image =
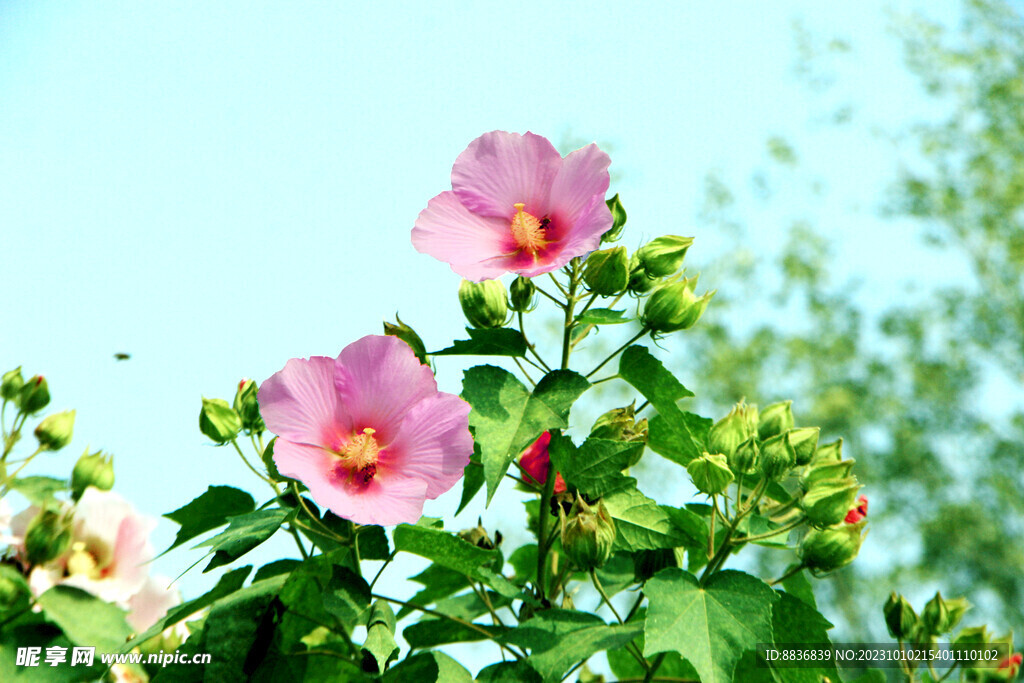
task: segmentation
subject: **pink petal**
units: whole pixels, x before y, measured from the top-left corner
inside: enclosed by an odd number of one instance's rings
[[[419,519],[426,496],[427,482],[399,476],[376,476],[367,486],[356,486],[335,474],[336,458],[322,449],[279,439],[275,447],[274,459],[280,473],[299,480],[306,485],[314,501],[340,517],[362,524],[392,525],[407,522],[412,523]]]
[[[376,431],[375,437],[380,447],[385,447],[396,436],[403,417],[417,403],[438,393],[436,382],[429,367],[421,364],[407,344],[394,336],[369,335],[347,346],[338,357],[334,386],[340,402],[345,405],[350,415],[354,433],[368,427]]]
[[[169,609],[182,601],[178,591],[170,588],[171,580],[166,577],[148,577],[141,589],[128,600],[129,612],[126,618],[128,622],[137,633],[142,633],[164,616]]]
[[[334,359],[319,356],[306,359],[290,359],[282,370],[276,373],[260,386],[258,397],[261,413],[269,430],[281,437],[300,443],[334,446],[343,434],[346,439],[352,431],[352,421],[344,407],[339,401],[334,387],[336,363]]]
[[[389,472],[394,471],[406,477],[413,477],[426,482],[426,498],[434,499],[449,489],[462,477],[473,450],[473,440],[467,428],[470,405],[456,395],[439,393],[413,407],[402,422],[398,435],[381,457],[379,464]]]
[[[412,232],[412,241],[414,248],[449,264],[456,273],[469,280],[478,281],[497,278],[509,270],[500,263],[504,256],[518,249],[510,232],[510,222],[506,219],[487,218],[470,212],[458,199],[452,191],[438,194],[419,215]]]
[[[561,261],[558,266],[563,265],[576,256],[583,256],[599,248],[601,235],[612,227],[613,220],[610,211],[605,202],[603,195],[595,195],[592,199],[591,204],[576,218],[564,240],[561,252],[555,260]]]
[[[514,204],[524,202],[526,211],[536,216],[546,215],[549,208],[549,192],[562,164],[561,156],[546,138],[529,133],[522,135],[494,130],[475,139],[456,160],[452,172],[452,185],[454,193],[466,208],[477,214],[510,220],[515,211]]]
[[[564,159],[560,170],[551,187],[550,204],[561,220],[574,223],[589,209],[595,196],[600,196],[602,203],[609,186],[610,178],[608,170],[611,161],[609,156],[593,143],[571,153]],[[608,224],[604,231],[611,227],[612,221],[610,211],[608,211]]]

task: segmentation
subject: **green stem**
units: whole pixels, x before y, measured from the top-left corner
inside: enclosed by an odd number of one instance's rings
[[[713,505],[711,513],[709,538],[708,541],[707,556],[709,563],[714,555],[715,551],[714,547],[715,527],[715,523],[718,515],[717,496],[718,495],[712,494],[712,501]]]
[[[538,285],[535,284],[536,290],[543,295],[552,301],[560,308],[565,308],[565,304],[557,298],[552,295]]]
[[[650,331],[645,328],[620,347],[614,351],[592,370],[585,377],[589,378],[597,372],[620,353],[649,332]]]
[[[742,519],[754,509],[767,488],[768,482],[765,478],[757,486],[748,506],[741,508],[738,502],[737,507],[737,513],[726,532],[721,545],[714,556],[709,562],[700,578],[701,584],[705,583],[708,578],[722,566],[730,553],[732,548],[732,538]]]
[[[553,492],[556,477],[554,472],[549,472],[548,476],[543,488],[538,515],[538,557],[536,581],[536,586],[539,596],[543,600],[545,596],[545,582],[548,546],[547,537],[547,525],[550,514],[550,503]]]
[[[571,351],[571,334],[575,324],[573,312],[577,301],[576,294],[576,289],[578,285],[578,277],[579,259],[575,258],[571,262],[568,291],[562,290],[566,297],[565,315],[563,333],[563,338],[561,362],[561,369],[568,369],[569,365],[569,358]],[[557,283],[557,281],[552,274],[552,279]]]
[[[612,603],[603,586],[597,576],[595,569],[591,569],[589,573],[593,584],[603,600],[603,601],[610,609],[620,624],[624,624],[624,621]]]
[[[523,366],[520,362],[518,358],[513,357],[513,360],[528,382],[532,387],[536,387],[536,383]],[[523,359],[528,361],[528,359]]]
[[[538,353],[534,344],[531,343],[526,335],[524,323],[524,315],[522,311],[517,312],[520,333],[526,346],[528,351],[533,353],[534,356],[543,368],[544,372],[550,372],[551,368]]]
[[[587,327],[585,331],[576,341],[572,342],[571,347],[574,348],[589,332],[592,328],[596,327],[596,324],[590,323]],[[608,306],[608,308],[613,308],[624,295],[625,294],[619,294]]]
[[[232,439],[231,443],[244,463],[256,476],[269,485],[277,492],[277,489],[272,480],[267,476],[257,470],[249,461],[244,454],[237,442],[237,439]]]
[[[369,587],[371,591],[376,583],[387,567],[393,560],[395,558],[397,551],[392,551],[382,565],[370,583]]]
[[[504,624],[493,606],[492,602],[486,593],[486,589],[482,583],[477,583],[471,582],[470,586],[484,604],[491,616],[495,626],[499,626],[504,627]]]
[[[581,316],[586,313],[598,297],[599,295],[596,291],[588,300],[584,306],[580,311],[578,315]]]
[[[783,527],[772,531],[752,536],[747,536],[735,539],[731,542],[734,544],[746,543],[773,537],[789,531],[801,525],[807,520],[802,515],[799,519]]]
[[[781,576],[776,579],[767,582],[767,585],[772,586],[776,585],[782,582],[801,571],[806,566],[802,563],[799,563],[786,572]]]
[[[572,287],[568,290],[564,287],[562,285],[554,275],[555,274],[549,272],[548,275],[557,288],[566,299],[570,299],[571,297]],[[570,284],[575,276],[576,264],[575,259],[571,262],[571,265],[566,267],[566,271],[570,278]]]
[[[644,678],[644,683],[651,683],[655,674],[662,664],[667,656],[668,652],[660,652],[651,664],[650,668]]]

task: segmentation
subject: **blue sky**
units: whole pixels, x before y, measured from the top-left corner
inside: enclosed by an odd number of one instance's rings
[[[408,231],[429,198],[448,188],[451,163],[471,139],[488,130],[532,131],[562,141],[598,142],[609,149],[629,219],[628,245],[669,231],[697,237],[689,258],[699,268],[724,241],[696,222],[707,172],[740,179],[766,160],[765,140],[773,134],[787,137],[830,191],[818,200],[740,207],[753,226],[751,250],[771,243],[795,217],[829,221],[843,268],[866,281],[859,295],[884,302],[899,282],[938,277],[928,254],[906,260],[914,235],[881,223],[872,206],[895,169],[893,147],[872,134],[873,125],[899,126],[926,112],[928,104],[903,68],[883,3],[650,2],[474,3],[67,3],[8,0],[0,6],[0,270],[5,288],[0,303],[0,365],[48,375],[56,409],[78,409],[74,444],[40,464],[35,473],[65,474],[86,444],[115,453],[119,491],[152,516],[175,509],[214,484],[233,484],[265,495],[232,452],[206,445],[196,426],[201,395],[230,398],[240,377],[264,380],[293,356],[335,355],[348,343],[379,328],[397,309],[435,349],[459,334],[463,323],[454,294],[459,280],[445,265],[412,250]],[[794,20],[816,37],[842,36],[853,50],[838,66],[838,88],[815,94],[795,75]],[[855,104],[854,122],[842,127],[823,125],[819,115],[837,103]],[[177,551],[157,561],[157,570],[176,576],[198,555]],[[461,368],[448,361],[439,376],[442,389],[458,393]],[[189,595],[205,589],[211,578],[192,573],[180,583]],[[161,550],[173,537],[174,525],[163,519],[155,540]],[[427,511],[449,517],[456,503],[444,497]],[[499,523],[508,512],[490,508],[485,518]],[[132,353],[129,362],[114,362],[114,352]]]

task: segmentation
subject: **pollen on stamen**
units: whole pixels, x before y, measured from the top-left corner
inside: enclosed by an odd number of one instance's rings
[[[550,242],[544,239],[545,234],[544,230],[549,222],[548,218],[543,221],[529,213],[525,212],[525,204],[520,202],[513,205],[516,210],[516,214],[512,218],[510,230],[519,248],[533,254]]]

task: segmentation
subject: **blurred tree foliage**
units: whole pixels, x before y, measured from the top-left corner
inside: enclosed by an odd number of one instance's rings
[[[972,0],[963,6],[961,26],[947,27],[918,16],[893,19],[911,70],[935,105],[936,118],[913,128],[896,183],[877,203],[895,225],[918,225],[925,248],[942,250],[970,272],[928,292],[894,292],[889,301],[862,307],[851,294],[857,283],[833,281],[832,266],[840,256],[815,221],[794,219],[776,262],[752,252],[732,189],[714,176],[709,177],[701,226],[734,235],[736,251],[704,277],[720,290],[710,314],[691,336],[684,357],[702,359],[693,384],[716,392],[706,397],[719,417],[739,398],[763,404],[794,395],[798,423],[823,425],[823,440],[845,437],[844,453],[857,459],[871,504],[870,555],[822,585],[843,614],[837,614],[842,638],[887,638],[880,607],[890,589],[903,591],[917,600],[938,588],[946,595],[965,595],[975,606],[964,623],[989,623],[1002,628],[1024,625],[1024,396],[1020,389],[1024,374],[1024,19],[1001,1]],[[791,173],[800,156],[783,138],[771,138],[767,152],[777,173]],[[844,42],[825,43],[831,58],[850,49]],[[847,123],[850,107],[840,107],[831,123]],[[754,191],[772,184],[760,171],[753,178]],[[810,70],[820,55],[802,54],[802,68]],[[807,34],[798,30],[798,51],[810,50]],[[818,72],[805,79],[812,88],[823,77]]]

